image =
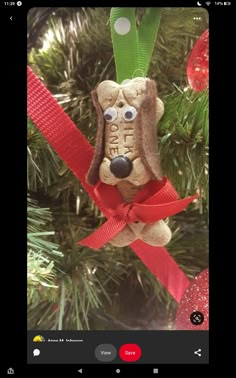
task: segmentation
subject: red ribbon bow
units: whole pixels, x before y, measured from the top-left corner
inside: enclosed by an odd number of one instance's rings
[[[151,223],[173,215],[185,209],[188,204],[198,197],[197,194],[193,196],[178,200],[178,194],[168,179],[164,176],[162,182],[154,181],[149,182],[135,197],[133,203],[125,203],[122,199],[116,188],[107,185],[99,182],[95,188],[95,193],[98,199],[102,201],[106,209],[106,215],[108,219],[100,228],[78,243],[91,248],[98,249],[108,242],[124,228],[129,223],[138,222]]]

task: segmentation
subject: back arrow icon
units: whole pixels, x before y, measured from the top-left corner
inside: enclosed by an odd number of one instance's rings
[[[12,20],[12,16],[10,16],[10,20]]]

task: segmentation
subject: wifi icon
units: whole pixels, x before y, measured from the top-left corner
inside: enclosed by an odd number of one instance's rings
[[[204,3],[208,6],[212,5],[211,4],[211,2],[210,3],[209,1]]]

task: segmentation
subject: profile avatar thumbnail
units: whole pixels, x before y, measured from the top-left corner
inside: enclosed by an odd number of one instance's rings
[[[45,342],[45,338],[44,337],[40,335],[37,335],[33,338],[33,342]]]

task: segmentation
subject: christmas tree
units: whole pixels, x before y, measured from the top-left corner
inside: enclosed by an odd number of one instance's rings
[[[88,196],[82,186],[29,119],[28,124],[28,157],[27,161],[28,183],[28,329],[109,329],[173,329],[177,303],[129,247],[116,248],[109,244],[97,251],[80,246],[76,243],[103,223],[104,216]],[[208,13],[202,8],[164,8],[149,70],[148,77],[156,81],[160,97],[165,105],[165,113],[158,126],[159,150],[163,171],[182,197],[198,192],[201,197],[183,212],[167,220],[174,235],[166,248],[190,279],[208,266],[208,90],[195,92],[189,87],[186,72],[186,64],[194,43],[208,27]],[[96,132],[97,118],[89,93],[103,80],[115,80],[115,68],[109,23],[110,8],[32,8],[28,14],[28,63],[93,146]],[[137,7],[137,24],[141,19],[144,9]]]

